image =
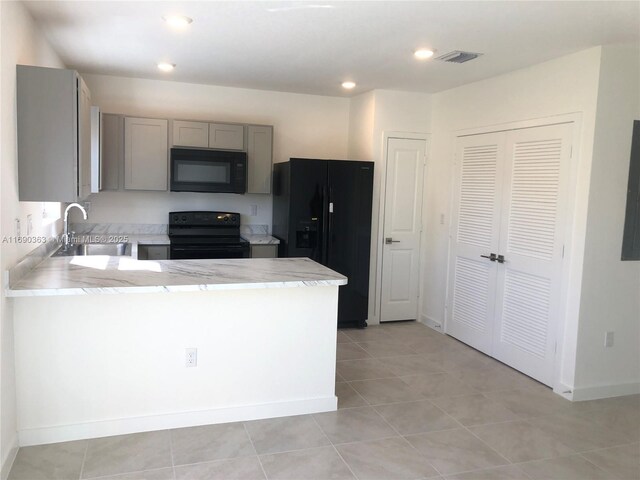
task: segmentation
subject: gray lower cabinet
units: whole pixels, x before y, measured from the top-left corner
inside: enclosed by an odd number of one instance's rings
[[[124,188],[128,190],[141,190],[166,191],[168,187],[168,121],[164,119],[155,119],[126,117],[124,132]]]
[[[20,201],[74,202],[86,198],[91,192],[91,101],[89,89],[76,71],[72,70],[17,65],[17,120],[19,197]]]
[[[251,252],[251,258],[277,258],[278,254],[278,245],[251,244],[250,248]]]
[[[138,245],[138,260],[165,260],[169,259],[169,245]]]
[[[272,172],[273,127],[269,126],[259,126],[249,125],[247,128],[247,152],[248,170],[247,193],[271,194]]]

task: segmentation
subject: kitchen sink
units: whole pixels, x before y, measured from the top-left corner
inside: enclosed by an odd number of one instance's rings
[[[65,250],[64,247],[60,247],[52,256],[86,256],[97,255],[120,256],[131,256],[131,243],[85,243],[72,245]]]

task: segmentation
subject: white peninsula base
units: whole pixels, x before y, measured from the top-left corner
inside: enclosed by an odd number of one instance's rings
[[[265,288],[174,293],[130,293],[122,295],[80,295],[15,297],[14,302],[19,444],[24,446],[136,432],[336,410],[335,382],[336,326],[338,285],[282,288]],[[187,348],[197,348],[197,367],[185,367]]]

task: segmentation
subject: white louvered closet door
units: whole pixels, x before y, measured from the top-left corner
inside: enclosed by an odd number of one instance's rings
[[[503,202],[498,253],[504,256],[505,262],[498,265],[493,355],[497,359],[548,385],[553,384],[556,332],[560,315],[561,275],[566,202],[566,188],[571,151],[571,123],[509,131],[506,136],[505,173],[503,180]]]
[[[458,138],[456,154],[456,176],[455,205],[451,224],[455,226],[452,232],[450,261],[446,332],[475,348],[490,355],[492,350],[495,307],[497,264],[484,257],[497,252],[499,245],[502,177],[504,169],[505,132]]]

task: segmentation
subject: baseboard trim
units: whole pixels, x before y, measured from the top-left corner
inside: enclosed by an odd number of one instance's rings
[[[439,332],[440,333],[444,333],[444,330],[442,322],[437,321],[434,319],[423,314],[423,315],[420,316],[419,322]]]
[[[16,457],[19,449],[18,444],[18,435],[14,435],[12,439],[10,448],[5,458],[3,458],[1,467],[0,472],[0,480],[7,480],[12,467]]]
[[[161,415],[125,418],[95,422],[18,430],[19,446],[28,446],[126,434],[203,425],[253,420],[332,411],[337,410],[337,396],[264,404],[241,406],[208,410],[165,414]]]
[[[586,387],[578,387],[573,389],[572,401],[578,401],[593,400],[635,394],[640,394],[640,382],[631,382],[632,383],[602,385]]]

